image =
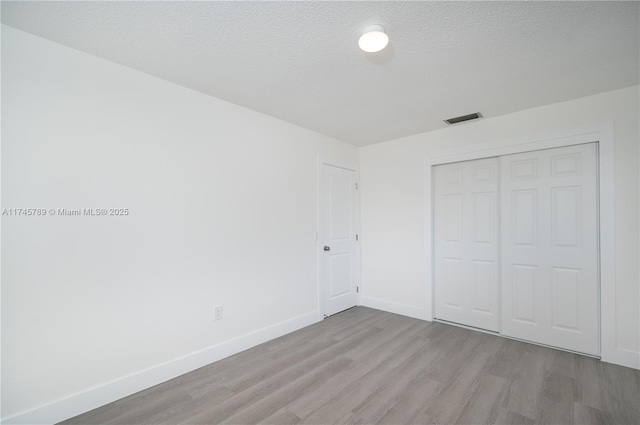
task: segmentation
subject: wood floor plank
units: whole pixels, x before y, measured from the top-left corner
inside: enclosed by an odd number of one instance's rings
[[[356,379],[350,380],[348,384],[338,391],[332,393],[328,399],[323,398],[323,403],[316,403],[309,406],[305,406],[308,410],[301,412],[293,410],[298,416],[302,417],[305,423],[336,423],[345,418],[353,415],[353,410],[390,377],[425,351],[424,340],[417,337],[406,341],[401,350],[397,349],[395,355],[385,351],[386,360],[374,368],[370,368],[367,373]]]
[[[577,356],[576,361],[575,386],[575,401],[584,406],[606,413],[616,424],[640,424],[640,376],[639,372],[620,366],[599,362],[589,358]]]
[[[421,423],[416,420],[421,410],[433,403],[444,386],[436,381],[424,377],[421,379],[416,379],[413,383],[395,403],[386,410],[383,415],[376,419],[376,423],[381,424],[406,424]],[[426,420],[424,423],[430,422]]]
[[[306,344],[298,350],[293,351],[284,354],[280,357],[269,362],[263,362],[257,365],[252,369],[245,369],[245,373],[241,375],[226,381],[225,385],[235,393],[241,392],[261,382],[295,363],[308,358],[323,350],[336,345],[339,341],[323,341],[319,342],[310,342]]]
[[[127,425],[131,424],[144,425],[150,425],[168,423],[179,423],[188,419],[192,416],[194,412],[200,411],[218,403],[222,403],[227,399],[232,396],[233,393],[225,387],[220,386],[217,390],[208,392],[206,396],[195,399],[190,397],[189,400],[181,404],[166,405],[162,406],[154,412],[145,416],[139,415],[135,418],[130,415],[122,416],[114,420],[110,420],[104,423],[110,425]]]
[[[412,391],[413,387],[419,386],[422,381],[429,380],[428,376],[430,371],[429,367],[438,356],[438,353],[431,351],[420,351],[395,371],[385,380],[378,386],[357,406],[351,411],[356,415],[361,418],[367,423],[376,423],[390,411],[406,393]]]
[[[573,423],[577,424],[592,425],[603,425],[616,423],[612,415],[597,409],[587,406],[580,403],[574,402],[573,416]]]
[[[230,424],[254,424],[261,423],[266,418],[274,414],[279,410],[287,406],[301,394],[311,391],[321,385],[332,376],[339,374],[349,365],[353,363],[353,361],[343,356],[338,356],[321,365],[313,370],[305,374],[296,380],[247,407],[222,422]]]
[[[406,353],[408,348],[413,343],[416,347],[420,345],[413,342],[419,335],[421,327],[414,324],[409,328],[404,328],[400,333],[385,333],[373,336],[353,350],[348,351],[343,355],[354,360],[352,367],[333,377],[322,386],[314,391],[302,394],[290,404],[289,408],[299,416],[305,418],[320,406],[326,404],[338,394],[350,390],[344,390],[347,386],[355,383],[363,383],[362,378],[374,371],[391,366],[390,355],[398,350]],[[367,345],[372,342],[376,343],[373,345]]]
[[[432,323],[358,306],[321,322],[273,340],[63,422],[67,425],[104,424],[108,425],[217,424],[358,424],[523,424],[640,424],[640,371],[601,362],[595,359],[438,323]]]
[[[537,409],[536,423],[544,424],[569,423],[573,422],[574,394],[574,378],[558,373],[545,372],[542,384],[542,390],[539,400],[539,405]]]
[[[500,409],[497,418],[493,424],[498,425],[533,425],[535,422],[531,419],[505,409]],[[576,425],[581,423],[579,421]],[[561,425],[560,423],[555,425]]]
[[[521,415],[535,420],[541,397],[543,386],[545,358],[538,354],[534,354],[527,351],[522,354],[519,361],[515,375],[511,377],[509,386],[503,406],[508,410]]]
[[[437,397],[426,409],[424,413],[428,417],[440,423],[455,423],[466,407],[473,394],[478,388],[483,371],[489,357],[487,353],[478,352],[475,356],[466,357],[464,363],[456,365],[454,373],[447,374],[451,378],[446,382],[442,382],[444,387]]]
[[[455,421],[459,423],[481,423],[485,424],[496,423],[500,413],[502,401],[506,393],[508,386],[507,380],[487,373],[482,373],[478,380],[478,384]]]
[[[359,333],[346,340],[341,341],[322,350],[310,357],[302,357],[289,363],[286,368],[274,372],[274,374],[250,387],[242,390],[221,404],[206,410],[196,415],[184,422],[186,424],[219,423],[243,409],[253,404],[284,387],[294,380],[298,379],[308,372],[342,354],[354,345],[358,344],[368,337],[381,331],[374,327],[362,327]]]
[[[506,379],[510,381],[514,379],[519,370],[519,365],[522,355],[526,352],[525,343],[518,341],[502,338],[504,342],[500,349],[492,355],[487,365],[486,372]]]
[[[262,424],[269,425],[293,425],[302,423],[302,420],[286,408],[282,408],[273,414],[269,416],[262,421]]]

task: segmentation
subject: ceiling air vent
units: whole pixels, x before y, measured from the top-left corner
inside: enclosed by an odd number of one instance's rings
[[[455,124],[466,121],[482,118],[482,114],[478,112],[474,113],[457,117],[451,118],[443,121],[449,125]]]

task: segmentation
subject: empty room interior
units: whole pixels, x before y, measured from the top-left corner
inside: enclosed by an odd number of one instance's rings
[[[640,424],[640,2],[290,1],[1,1],[1,424]]]

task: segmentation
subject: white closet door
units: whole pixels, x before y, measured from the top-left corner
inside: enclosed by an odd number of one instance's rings
[[[497,332],[500,326],[499,301],[498,228],[499,224],[498,209],[498,158],[485,159],[442,165],[434,167],[435,196],[434,233],[435,241],[434,258],[436,295],[435,318]]]
[[[594,355],[599,354],[599,312],[597,188],[597,146],[593,143],[505,156],[500,158],[501,179],[502,319],[502,331],[504,335]]]

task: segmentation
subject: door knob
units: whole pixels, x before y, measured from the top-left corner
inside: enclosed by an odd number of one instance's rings
[[[330,247],[328,246],[324,246],[324,251],[330,251]]]

